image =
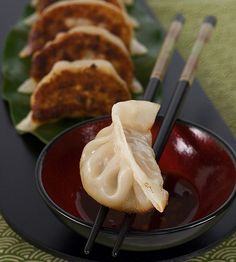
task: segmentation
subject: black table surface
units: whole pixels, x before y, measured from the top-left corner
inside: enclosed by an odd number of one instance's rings
[[[45,250],[71,260],[78,260],[83,261],[87,260],[82,251],[85,241],[84,239],[74,233],[55,218],[48,209],[40,197],[36,189],[34,178],[34,168],[37,157],[44,145],[31,135],[20,137],[16,132],[12,125],[9,115],[7,103],[0,101],[0,199],[0,210],[13,229],[29,242]],[[131,253],[122,254],[116,261],[142,261],[145,256],[147,261],[159,261],[164,259],[174,261],[182,261],[188,257],[194,256],[207,249],[235,231],[236,229],[236,201],[221,221],[212,229],[200,237],[188,243],[166,251],[152,252],[148,254]],[[235,139],[208,99],[197,81],[195,81],[180,116],[181,119],[193,122],[213,131],[220,136],[236,150],[236,143]],[[5,36],[21,14],[24,6],[29,0],[9,0],[4,2],[0,10],[0,50],[2,50]],[[178,53],[176,52],[168,71],[166,79],[164,83],[164,105],[168,103],[169,95],[174,89],[176,81],[183,67],[184,62]],[[110,261],[110,249],[96,245],[94,253],[89,260]],[[98,253],[103,252],[103,257]]]

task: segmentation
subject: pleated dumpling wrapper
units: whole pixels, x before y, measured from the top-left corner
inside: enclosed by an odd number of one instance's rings
[[[131,101],[122,102],[115,104],[112,109],[112,124],[99,132],[95,138],[86,145],[82,153],[80,164],[80,173],[83,186],[87,193],[98,202],[103,205],[116,210],[131,213],[142,213],[154,208],[162,213],[168,201],[168,192],[163,189],[163,179],[159,168],[156,162],[154,152],[152,148],[152,136],[150,130],[154,123],[159,108],[158,104],[145,101],[139,101],[129,100]]]
[[[130,99],[130,94],[126,84],[119,76],[116,72],[112,64],[104,60],[79,60],[81,61],[69,62],[63,61],[56,63],[50,73],[40,81],[31,97],[31,110],[27,117],[20,122],[16,127],[20,132],[31,132],[41,125],[59,120],[63,118],[73,118],[91,116],[95,116],[109,114],[113,105],[114,104],[119,101],[124,101]]]
[[[73,0],[69,1],[60,1],[57,3],[51,5],[45,9],[33,25],[29,34],[28,43],[26,47],[21,51],[20,56],[23,57],[30,55],[39,50],[49,41],[53,40],[58,33],[67,31],[76,26],[91,25],[101,27],[106,29],[121,39],[130,51],[133,47],[135,53],[145,53],[146,49],[133,39],[133,29],[125,12],[113,5],[103,1],[93,0]]]
[[[19,88],[19,92],[26,93],[32,93],[32,92],[39,81],[50,72],[53,66],[56,62],[64,60],[69,61],[74,61],[84,59],[103,59],[111,62],[119,75],[127,84],[130,90],[136,93],[140,93],[142,90],[142,86],[137,84],[137,80],[134,79],[134,67],[130,55],[122,41],[117,37],[105,29],[92,26],[80,26],[72,29],[68,32],[58,34],[56,38],[45,46],[33,56],[31,66],[31,78],[23,83]]]

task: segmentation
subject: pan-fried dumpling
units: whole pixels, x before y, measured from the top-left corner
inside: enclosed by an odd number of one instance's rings
[[[59,34],[56,39],[50,42],[33,56],[31,70],[31,80],[24,83],[19,89],[20,92],[29,93],[33,91],[34,87],[43,77],[49,73],[55,63],[62,60],[71,61],[86,59],[102,59],[107,60],[112,63],[117,72],[123,80],[127,83],[128,87],[132,90],[134,79],[134,67],[129,53],[121,40],[104,29],[91,26],[81,26],[73,29],[68,32]]]
[[[44,9],[53,4],[59,1],[60,0],[33,0],[32,3],[32,4],[36,9],[38,13],[41,13]],[[120,0],[102,0],[104,1],[112,4],[118,7],[119,8],[123,8],[123,2]],[[71,0],[66,0],[69,1]]]
[[[112,109],[112,124],[99,132],[93,141],[89,142],[83,150],[80,162],[80,173],[83,186],[87,193],[98,202],[103,205],[113,209],[130,213],[144,212],[155,207],[158,211],[163,212],[168,200],[168,192],[163,189],[163,181],[160,170],[156,162],[154,152],[152,148],[152,136],[150,130],[155,120],[156,115],[159,109],[159,105],[154,103],[143,101],[131,101],[121,102],[114,105]]]
[[[102,1],[92,0],[72,0],[70,1],[61,1],[50,6],[46,9],[44,11],[36,21],[33,26],[29,35],[28,44],[23,50],[20,55],[22,57],[29,55],[40,49],[49,41],[53,40],[58,33],[67,31],[73,27],[85,25],[95,25],[106,29],[121,39],[130,51],[133,41],[133,29],[126,14],[124,12],[113,5]]]
[[[32,15],[25,19],[25,24],[32,26],[34,22],[38,19],[39,15],[44,9],[53,4],[61,0],[33,0],[32,2],[32,6],[35,7],[36,11],[36,13],[32,14]],[[121,9],[126,12],[126,10],[124,4],[122,0],[100,0],[112,4],[118,8]],[[130,22],[133,27],[135,28],[139,26],[139,23],[133,17],[129,17]],[[64,0],[67,1],[72,1],[70,0]]]
[[[41,13],[45,8],[54,3],[58,1],[59,0],[32,0],[31,3],[31,5],[35,8],[38,13]]]
[[[24,21],[26,25],[31,26],[34,24],[39,17],[39,16],[44,10],[45,9],[51,5],[60,1],[61,0],[32,0],[31,5],[36,9],[36,13],[34,13],[25,19]],[[101,0],[109,3],[112,4],[118,8],[124,9],[125,11],[123,2],[120,0]],[[135,26],[137,26],[137,21],[130,18],[131,19],[131,23]],[[72,1],[70,0],[63,0],[66,1]]]
[[[78,117],[104,115],[109,113],[114,103],[130,99],[130,94],[126,84],[119,76],[116,72],[112,64],[104,60],[80,60],[82,61],[70,62],[72,63],[63,61],[56,63],[52,70],[38,85],[31,98],[31,111],[28,116],[19,123],[16,128],[22,132],[29,132],[41,125],[49,122],[53,122],[59,119],[67,117]]]

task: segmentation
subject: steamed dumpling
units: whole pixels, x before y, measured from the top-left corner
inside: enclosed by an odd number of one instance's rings
[[[134,67],[130,55],[122,41],[117,37],[113,35],[107,30],[93,26],[81,26],[73,29],[68,32],[59,34],[56,39],[50,42],[33,56],[31,70],[31,80],[24,83],[19,89],[20,92],[29,93],[33,91],[37,83],[46,75],[50,72],[55,63],[62,60],[71,61],[86,59],[103,59],[112,63],[117,72],[123,80],[127,83],[128,87],[132,90],[134,79]]]
[[[40,49],[49,41],[53,40],[58,33],[67,31],[73,27],[85,25],[93,25],[104,28],[120,38],[129,50],[132,43],[133,31],[128,18],[124,12],[113,5],[106,2],[94,0],[72,0],[70,1],[61,1],[50,6],[46,9],[44,11],[36,21],[31,30],[28,41],[28,45],[21,53],[22,57],[29,55]]]
[[[42,124],[53,122],[66,117],[79,117],[105,115],[109,113],[114,103],[130,99],[130,94],[126,84],[119,76],[116,72],[112,64],[104,60],[80,60],[82,61],[70,62],[72,63],[63,61],[56,63],[50,73],[40,81],[31,97],[31,111],[26,118],[21,121],[16,127],[20,132],[31,132]]]
[[[162,213],[168,201],[168,192],[163,189],[163,181],[160,170],[155,160],[154,152],[152,148],[152,136],[150,130],[155,120],[156,115],[159,109],[159,105],[154,103],[142,101],[132,101],[121,102],[114,105],[112,109],[112,124],[99,132],[94,140],[88,143],[85,147],[82,154],[80,162],[80,173],[83,186],[87,193],[98,202],[103,205],[116,210],[127,212],[145,212],[154,207]]]

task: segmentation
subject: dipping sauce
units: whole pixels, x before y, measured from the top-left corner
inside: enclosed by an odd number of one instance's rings
[[[163,214],[154,209],[146,213],[137,215],[132,225],[132,229],[141,231],[152,230],[177,226],[191,221],[195,215],[198,209],[199,201],[197,193],[195,189],[186,181],[169,174],[170,175],[165,175],[165,188],[169,193],[169,202]],[[84,220],[92,223],[95,219],[98,211],[98,204],[90,197],[87,194],[82,187],[76,194],[76,198],[72,201],[75,201],[74,205],[75,205],[77,214],[74,215],[81,218]],[[108,214],[107,218],[104,224],[105,227],[119,228],[122,221],[124,217],[124,213],[118,212],[119,211],[110,210]]]
[[[155,210],[152,210],[146,213],[137,215],[132,226],[133,229],[143,231],[170,228],[189,223],[201,218],[211,213],[221,206],[228,198],[233,189],[235,182],[235,168],[232,160],[223,147],[223,145],[218,143],[215,139],[199,129],[181,124],[177,124],[173,131],[171,136],[159,163],[164,179],[164,187],[169,193],[169,202],[165,210],[162,214]],[[42,169],[42,179],[43,185],[47,193],[53,202],[68,213],[73,216],[87,222],[93,223],[97,214],[99,206],[97,202],[87,195],[82,186],[79,171],[80,158],[83,148],[90,140],[94,138],[99,130],[110,124],[110,119],[98,121],[95,125],[89,122],[85,125],[73,129],[54,143],[47,151]],[[125,213],[110,210],[104,225],[111,228],[119,228]],[[159,128],[159,122],[156,122],[153,129],[153,138],[155,138]]]

